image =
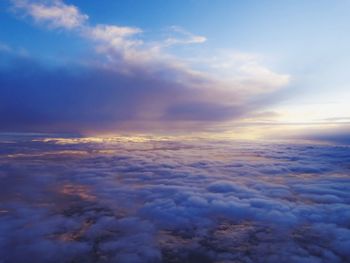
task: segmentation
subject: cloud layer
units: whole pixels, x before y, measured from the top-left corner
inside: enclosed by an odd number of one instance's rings
[[[348,147],[340,146],[301,144],[252,144],[244,142],[189,140],[143,137],[87,138],[51,138],[3,135],[1,144],[0,175],[2,185],[0,215],[0,256],[4,262],[20,262],[30,257],[37,262],[234,262],[347,262],[350,258],[348,249],[350,241],[350,189],[349,172],[350,152]]]

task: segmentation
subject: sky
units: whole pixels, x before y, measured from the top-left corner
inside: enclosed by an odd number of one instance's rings
[[[1,132],[59,132],[89,134],[111,134],[123,132],[167,133],[212,132],[247,138],[272,137],[287,136],[295,138],[344,138],[348,141],[350,109],[348,102],[350,98],[348,69],[350,65],[349,38],[350,20],[348,14],[350,7],[349,1],[199,1],[157,1],[70,1],[54,0],[50,1],[10,0],[0,2],[0,105]]]
[[[250,262],[293,263],[350,262],[350,95],[348,70],[350,66],[350,1],[330,0],[255,0],[99,0],[0,0],[0,263],[34,262],[51,263],[79,262],[94,263],[199,263]]]

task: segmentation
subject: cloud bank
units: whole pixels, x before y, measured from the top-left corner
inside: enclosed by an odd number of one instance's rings
[[[0,222],[1,233],[0,244],[0,258],[6,263],[23,261],[30,258],[37,262],[233,262],[347,262],[350,258],[348,249],[350,242],[350,191],[349,170],[350,154],[349,147],[305,144],[272,144],[219,141],[160,139],[150,137],[82,138],[47,138],[24,136],[2,135],[0,162],[1,193]]]
[[[199,70],[197,66],[168,52],[167,47],[177,45],[199,44],[206,41],[205,37],[193,34],[180,27],[174,26],[170,29],[175,35],[160,41],[145,41],[142,37],[143,30],[139,28],[104,24],[91,25],[87,15],[81,12],[78,7],[67,4],[60,0],[48,1],[12,0],[12,6],[15,14],[29,19],[40,25],[52,30],[64,30],[82,39],[94,47],[94,55],[60,66],[47,65],[46,59],[20,55],[4,49],[0,49],[0,55],[5,61],[0,68],[1,105],[0,110],[1,131],[12,131],[99,132],[112,132],[116,130],[192,130],[196,127],[204,128],[222,122],[239,118],[263,107],[271,102],[270,95],[276,93],[289,82],[289,76],[275,73],[268,69],[251,57],[244,59],[240,56],[230,58],[233,67],[231,76],[222,76],[210,71],[211,65],[206,66],[207,70]]]

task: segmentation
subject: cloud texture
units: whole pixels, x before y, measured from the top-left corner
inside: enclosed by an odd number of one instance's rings
[[[6,263],[22,261],[30,257],[37,262],[238,262],[347,262],[350,258],[348,249],[350,242],[350,184],[349,175],[350,149],[344,146],[301,144],[251,144],[247,142],[189,140],[143,137],[85,138],[54,138],[2,135],[0,169],[1,189],[0,226],[2,235],[0,241],[0,258]]]

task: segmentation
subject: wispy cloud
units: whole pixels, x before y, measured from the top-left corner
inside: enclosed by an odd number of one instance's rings
[[[169,46],[181,44],[198,44],[203,43],[207,41],[207,38],[203,36],[197,35],[192,34],[194,33],[189,32],[183,28],[178,26],[173,26],[169,28],[172,32],[177,33],[177,36],[174,36],[166,38],[163,45],[166,47]]]
[[[33,18],[36,22],[44,24],[52,28],[62,28],[70,30],[75,29],[84,25],[84,23],[88,20],[88,16],[86,14],[82,14],[76,6],[72,5],[66,5],[63,1],[59,0],[45,1],[21,0],[11,0],[15,9],[18,11],[22,11],[25,14]]]

